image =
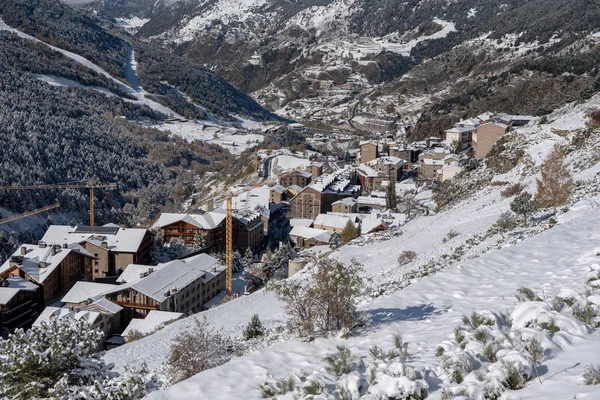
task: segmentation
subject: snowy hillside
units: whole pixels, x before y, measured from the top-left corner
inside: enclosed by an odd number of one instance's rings
[[[347,340],[336,338],[318,338],[312,342],[298,341],[283,330],[286,320],[282,305],[272,293],[261,290],[202,313],[210,325],[237,339],[255,312],[270,330],[267,340],[250,345],[250,352],[216,368],[205,371],[162,392],[152,393],[151,399],[191,399],[201,395],[212,399],[263,398],[258,386],[268,381],[320,371],[327,365],[321,359],[340,345],[348,347],[354,355],[367,361],[373,344],[386,350],[393,346],[393,334],[400,334],[408,346],[411,365],[436,372],[427,379],[432,399],[441,399],[444,374],[436,348],[451,338],[463,315],[479,312],[496,315],[502,320],[512,313],[513,329],[526,326],[528,318],[541,318],[547,304],[560,293],[584,293],[584,285],[590,272],[598,269],[600,238],[600,188],[598,184],[600,137],[597,131],[585,130],[588,111],[597,109],[600,100],[598,96],[583,104],[567,106],[549,116],[546,124],[522,128],[510,134],[507,146],[518,144],[523,153],[516,165],[506,173],[494,173],[483,167],[475,172],[480,175],[491,174],[491,181],[504,183],[483,186],[466,199],[443,211],[409,221],[402,229],[402,236],[385,240],[367,236],[341,248],[329,255],[345,262],[355,259],[363,265],[368,288],[357,309],[367,313],[371,322],[367,327],[355,329]],[[600,396],[600,388],[580,384],[585,366],[599,361],[590,355],[600,344],[600,334],[561,314],[555,321],[564,321],[563,332],[552,336],[535,331],[547,350],[547,358],[539,367],[543,386],[531,379],[523,390],[509,394],[529,399],[562,399]],[[503,237],[490,229],[501,213],[509,209],[510,199],[501,195],[504,186],[520,182],[529,192],[535,192],[535,179],[539,174],[539,166],[556,142],[570,149],[567,157],[577,181],[573,204],[567,212],[559,212],[555,226],[540,212],[531,227],[518,229]],[[193,325],[193,318],[187,318],[143,339],[108,352],[105,357],[120,369],[133,360],[143,360],[153,368],[159,368],[167,358],[172,340],[177,334]],[[537,296],[548,301],[517,306],[516,293],[521,286],[532,289]],[[397,257],[405,250],[415,251],[416,259],[399,267]],[[310,279],[310,269],[288,279]],[[427,191],[418,195],[426,203],[431,201]],[[470,390],[479,390],[474,382]]]

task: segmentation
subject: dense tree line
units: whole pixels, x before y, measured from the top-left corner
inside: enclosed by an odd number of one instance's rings
[[[3,68],[38,74],[52,75],[66,78],[74,81],[86,86],[96,86],[105,88],[120,96],[128,98],[130,95],[123,91],[119,85],[112,80],[68,58],[61,53],[52,49],[45,44],[24,39],[13,33],[5,32],[0,32],[0,48],[2,48],[2,52],[0,52],[0,64]]]
[[[149,222],[163,209],[177,210],[183,198],[190,194],[193,181],[192,171],[200,174],[209,169],[218,169],[231,162],[231,155],[220,147],[198,142],[187,144],[180,139],[170,139],[166,133],[137,127],[121,118],[135,119],[157,117],[152,110],[91,91],[71,87],[56,89],[29,76],[9,71],[0,71],[0,140],[3,144],[1,149],[0,180],[2,184],[42,184],[79,181],[92,178],[102,182],[117,182],[120,189],[113,194],[119,204],[123,206],[131,222]],[[17,191],[0,191],[0,205],[14,212],[22,212],[60,201],[62,210],[77,215],[80,221],[87,222],[88,194],[85,190],[66,189],[62,190]],[[104,223],[118,220],[112,205],[103,192],[97,191],[97,223]]]

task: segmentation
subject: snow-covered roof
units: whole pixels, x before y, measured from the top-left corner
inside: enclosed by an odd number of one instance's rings
[[[386,226],[382,218],[364,218],[361,223],[361,233],[364,234],[369,233],[376,228],[380,226]]]
[[[5,280],[8,284],[8,286],[0,286],[0,304],[5,305],[9,303],[20,291],[35,291],[39,289],[39,286],[35,285],[35,284],[17,276],[11,276]]]
[[[383,156],[385,157],[381,157],[376,160],[378,164],[400,166],[407,162],[406,161],[398,157],[394,156]]]
[[[163,267],[132,285],[130,287],[154,299],[159,302],[165,301],[168,297],[165,292],[174,288],[180,289],[201,278],[210,279],[213,275],[210,273],[214,270],[216,274],[224,269],[216,259],[206,254],[200,254],[185,261],[181,260],[177,260],[166,263]]]
[[[509,126],[503,123],[497,122],[489,122],[481,125],[480,124],[480,128],[485,126],[494,125],[499,127],[505,130],[507,130]]]
[[[165,311],[151,310],[148,314],[145,319],[132,319],[129,324],[122,333],[121,336],[126,337],[131,331],[136,331],[144,335],[150,334],[161,327],[168,322],[176,320],[184,316],[185,315],[181,313],[169,312]]]
[[[105,293],[115,289],[116,285],[93,282],[82,281],[78,281],[65,295],[60,302],[65,303],[80,304],[89,299],[95,299]]]
[[[103,297],[91,303],[89,307],[100,308],[108,312],[115,314],[123,310],[123,307]]]
[[[298,226],[303,227],[309,227],[315,222],[311,219],[305,218],[294,218],[289,220],[290,226],[294,227]]]
[[[138,251],[147,231],[146,229],[126,228],[114,227],[110,226],[96,227],[60,225],[51,225],[41,240],[45,242],[49,245],[56,244],[61,245],[65,243],[70,244],[88,242],[100,246],[103,240],[107,242],[109,250],[116,252],[134,253]]]
[[[351,207],[355,205],[357,202],[355,198],[352,197],[348,197],[334,202],[332,205],[337,205],[344,204]]]
[[[296,226],[292,230],[289,235],[292,237],[301,237],[305,239],[315,239],[323,243],[328,243],[331,237],[332,233],[324,230],[307,227]]]
[[[436,166],[443,166],[444,162],[444,160],[439,160],[428,158],[423,158],[422,161],[425,165]]]
[[[379,176],[380,172],[367,163],[364,163],[357,166],[358,171],[368,177],[375,177]]]
[[[385,207],[386,203],[386,199],[385,198],[366,196],[359,196],[357,199],[359,206],[374,206],[372,205],[378,206]]]
[[[286,188],[281,185],[276,185],[271,188],[271,191],[274,191],[280,193],[284,193],[286,190]]]
[[[48,306],[40,314],[33,324],[33,326],[41,326],[43,322],[49,321],[52,318],[68,318],[74,320],[85,320],[88,324],[93,325],[102,314],[98,311],[76,308],[72,309],[68,307],[56,307]]]
[[[468,132],[472,132],[476,130],[474,126],[456,126],[454,127],[449,129],[444,132],[449,133],[457,133]]]
[[[150,273],[158,270],[166,264],[160,264],[155,266],[135,264],[129,264],[117,279],[116,282],[119,283],[133,282],[137,281],[141,279]]]
[[[226,216],[225,214],[213,211],[202,214],[165,213],[162,213],[158,220],[154,223],[154,227],[162,228],[171,224],[182,221],[201,229],[206,230],[211,230],[216,228],[222,223]]]
[[[314,166],[318,168],[322,168],[324,165],[324,163],[320,162],[313,161],[313,162],[309,165]]]
[[[71,252],[76,252],[87,256],[91,256],[90,252],[85,251],[79,246],[74,246],[74,248],[66,248],[55,246],[53,255],[53,246],[39,247],[39,245],[24,244],[12,255],[17,257],[21,256],[21,248],[26,248],[26,253],[23,257],[23,262],[18,265],[18,268],[29,276],[35,281],[40,283],[45,281],[45,280]],[[10,258],[0,268],[0,273],[10,269]]]
[[[341,229],[345,228],[349,220],[354,223],[351,219],[347,217],[334,215],[324,214],[318,214],[314,222],[314,226],[322,226]]]

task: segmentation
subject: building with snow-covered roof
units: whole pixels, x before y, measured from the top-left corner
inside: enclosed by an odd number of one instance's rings
[[[36,284],[42,288],[42,304],[47,305],[56,300],[70,290],[77,281],[82,280],[92,281],[92,262],[95,257],[81,246],[75,243],[70,245],[48,245],[43,241],[37,245],[23,244],[0,268],[0,276],[7,277],[11,275],[18,276]]]
[[[357,202],[359,210],[386,210],[386,200],[384,197],[362,196],[357,197]]]
[[[48,229],[41,240],[49,245],[78,244],[94,256],[92,279],[99,279],[118,275],[118,271],[123,269],[131,263],[148,263],[150,251],[153,244],[154,234],[146,229],[122,228],[114,225],[100,226],[86,226],[52,225]]]
[[[468,125],[466,126],[456,126],[452,128],[445,131],[445,141],[447,146],[455,146],[457,143],[461,150],[467,148],[471,145],[472,141],[473,133],[477,131],[477,126]]]
[[[314,228],[334,232],[341,233],[349,222],[356,226],[354,219],[349,217],[336,215],[326,214],[319,214],[315,220],[313,226]]]
[[[270,203],[279,204],[280,204],[287,199],[287,192],[286,188],[281,185],[276,185],[270,188]]]
[[[216,259],[206,254],[201,254],[182,260],[176,260],[162,265],[158,270],[151,273],[147,276],[131,284],[123,285],[124,287],[106,295],[107,299],[127,309],[127,317],[133,317],[146,316],[150,311],[155,310],[185,313],[194,313],[202,311],[203,304],[225,289],[225,266],[220,264]]]
[[[316,180],[306,187],[290,200],[290,210],[294,218],[305,218],[314,219],[317,215],[331,211],[332,204],[341,199],[348,197],[353,197],[359,192],[360,187],[353,184],[354,179],[354,171],[350,168],[346,168],[333,173],[320,176]]]
[[[285,187],[290,187],[288,186],[296,185],[301,187],[305,187],[311,182],[312,178],[312,173],[310,172],[299,170],[295,170],[283,174],[279,176],[279,184]]]
[[[296,226],[291,230],[290,234],[290,238],[298,247],[305,248],[310,248],[315,246],[324,245],[328,244],[332,234],[332,232],[324,230],[307,227]]]
[[[202,238],[201,240],[207,252],[220,252],[225,250],[225,225],[226,213],[216,210],[200,214],[168,213],[162,213],[153,226],[161,230],[165,244],[173,240],[183,239],[187,247],[193,247],[198,237]]]
[[[311,162],[311,164],[306,167],[307,173],[308,171],[311,175],[311,180],[315,180],[316,179],[323,174],[324,163],[313,161],[315,162]]]
[[[41,290],[39,286],[27,280],[17,276],[8,276],[5,278],[0,278],[0,337],[2,337],[18,328],[28,329],[34,321],[40,311]]]
[[[480,159],[484,158],[496,143],[498,139],[510,131],[510,126],[506,124],[495,122],[489,122],[479,126],[476,133],[473,137],[473,145],[475,152],[475,158]]]
[[[358,209],[357,202],[355,198],[351,197],[345,198],[332,203],[332,211],[342,213],[356,213]]]

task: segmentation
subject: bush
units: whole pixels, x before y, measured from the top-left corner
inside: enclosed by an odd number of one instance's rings
[[[585,369],[583,376],[584,380],[585,385],[596,385],[600,384],[600,365],[596,366],[592,365],[588,365]]]
[[[254,314],[251,319],[251,320],[248,324],[244,330],[244,340],[248,340],[262,336],[264,333],[264,328],[257,314]]]
[[[527,218],[531,213],[535,212],[537,208],[534,201],[532,199],[532,195],[527,192],[522,192],[511,202],[510,207],[512,211],[519,215],[523,215],[524,219],[524,224],[527,225]]]
[[[207,369],[213,368],[226,362],[230,359],[227,349],[230,344],[229,340],[221,335],[219,332],[209,328],[206,320],[195,319],[195,326],[188,330],[179,333],[175,338],[171,347],[171,352],[167,364],[167,373],[172,383],[181,381],[199,373]]]
[[[352,356],[351,352],[348,348],[341,346],[337,346],[337,352],[329,354],[323,358],[323,361],[327,362],[328,366],[326,368],[327,371],[333,374],[338,378],[342,376],[351,372],[352,362]]]
[[[542,301],[542,299],[537,296],[530,288],[522,287],[520,287],[517,291],[516,297],[519,302],[532,301]]]
[[[414,251],[406,250],[401,253],[398,258],[398,263],[399,265],[403,265],[407,264],[411,262],[415,259],[417,255]]]
[[[596,110],[596,111],[591,112],[589,116],[589,126],[594,127],[600,127],[600,110]]]
[[[518,224],[516,219],[513,214],[509,211],[508,211],[501,214],[498,219],[495,223],[494,226],[504,239],[504,233],[513,229],[517,227]]]
[[[508,187],[501,192],[501,197],[506,198],[511,197],[519,194],[523,191],[524,187],[521,183],[517,183]]]
[[[297,331],[300,336],[311,336],[317,331],[324,333],[343,330],[347,333],[354,327],[356,319],[355,304],[358,296],[361,292],[362,280],[359,274],[362,268],[357,262],[345,265],[336,260],[325,258],[317,258],[315,261],[317,269],[314,283],[294,281],[282,281],[273,285],[268,289],[275,291],[276,296],[286,304],[285,310],[289,318],[289,325]]]
[[[450,240],[460,235],[459,233],[453,230],[450,230],[447,234],[446,236],[448,240]]]

